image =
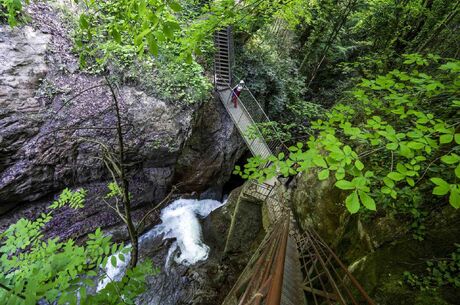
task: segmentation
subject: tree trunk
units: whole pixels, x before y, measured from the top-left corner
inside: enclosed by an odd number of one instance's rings
[[[136,266],[138,261],[138,233],[136,229],[132,220],[131,209],[131,203],[129,195],[129,182],[126,176],[125,161],[125,156],[123,136],[122,130],[121,121],[120,109],[118,99],[112,86],[108,80],[107,82],[109,87],[111,91],[114,102],[114,105],[116,113],[117,124],[116,128],[118,140],[119,148],[118,152],[120,165],[120,176],[122,191],[122,196],[124,208],[124,212],[129,235],[131,243],[131,256],[129,264],[129,268],[132,268]]]

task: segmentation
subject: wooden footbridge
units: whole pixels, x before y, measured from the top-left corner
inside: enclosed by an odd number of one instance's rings
[[[255,197],[265,202],[268,208],[271,225],[264,239],[224,301],[223,305],[265,305],[340,304],[375,304],[337,256],[314,230],[302,231],[297,225],[289,208],[280,203],[273,191],[277,184],[277,179],[275,178],[262,184],[253,181],[246,189],[246,195]],[[230,27],[215,32],[215,45],[216,49],[214,79],[216,92],[250,150],[254,156],[268,157],[286,149],[277,134],[277,130],[272,126],[270,141],[265,138],[259,128],[260,124],[270,123],[269,118],[247,87],[238,98],[237,108],[232,101],[235,79],[231,73],[234,62],[232,33]]]

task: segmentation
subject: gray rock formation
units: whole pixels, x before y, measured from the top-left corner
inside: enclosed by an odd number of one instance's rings
[[[34,30],[31,26],[26,26],[20,29],[9,30],[5,27],[0,28],[0,109],[12,111],[25,112],[37,111],[41,108],[39,102],[35,97],[37,87],[40,82],[46,75],[48,68],[45,62],[45,55],[51,36]]]
[[[103,77],[84,73],[78,69],[78,57],[71,52],[73,46],[58,14],[45,4],[32,4],[29,9],[32,19],[30,25],[11,29],[5,25],[0,28],[0,215],[7,213],[0,220],[0,230],[20,216],[32,217],[44,209],[55,194],[65,187],[86,187],[89,191],[86,208],[77,212],[65,209],[55,217],[61,219],[52,224],[54,235],[79,237],[99,226],[113,227],[118,221],[102,202],[101,198],[111,177],[100,158],[102,144],[116,151],[117,145],[114,128],[116,123],[112,97]],[[182,192],[213,190],[214,196],[218,196],[222,186],[230,176],[233,165],[245,150],[243,144],[220,102],[211,98],[207,101],[199,101],[193,106],[159,100],[134,86],[122,85],[116,89],[121,106],[123,131],[127,149],[129,174],[136,208],[135,215],[140,216],[151,206],[165,196],[173,183],[182,183]]]

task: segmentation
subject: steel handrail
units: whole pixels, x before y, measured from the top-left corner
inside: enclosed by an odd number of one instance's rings
[[[270,118],[268,116],[258,101],[252,93],[250,89],[245,85],[246,90],[249,94],[253,100],[256,107],[262,115],[265,120],[265,122],[271,122]],[[269,126],[277,136],[277,139],[274,141],[269,141],[272,142],[278,142],[280,147],[282,147],[287,151],[289,150],[282,140],[280,140],[281,136],[278,129],[273,126]],[[232,79],[241,79],[236,74],[232,72]]]
[[[285,214],[277,223],[272,226],[270,231],[266,234],[264,240],[260,243],[258,248],[223,302],[224,305],[236,304],[243,305],[258,305],[262,304],[269,305],[279,305],[281,300],[287,244],[289,233],[289,214]]]
[[[268,144],[265,140],[262,134],[262,133],[256,124],[253,118],[245,106],[243,102],[238,96],[234,95],[233,89],[229,84],[228,87],[229,91],[230,89],[230,94],[225,106],[228,107],[229,103],[231,103],[233,96],[236,96],[238,102],[243,111],[242,112],[246,114],[250,121],[252,126],[253,125],[256,129],[259,136],[259,140],[263,142],[266,146],[269,152],[273,155],[273,153],[270,149],[269,145]],[[246,136],[244,134],[245,131],[241,129],[241,127],[237,124],[236,124],[243,134],[243,137],[248,145],[249,148],[254,147],[246,140]],[[253,141],[256,139],[258,138],[254,138]]]

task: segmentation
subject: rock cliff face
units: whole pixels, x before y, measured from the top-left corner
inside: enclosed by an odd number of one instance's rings
[[[426,267],[425,261],[433,258],[445,257],[454,251],[454,243],[458,243],[460,234],[460,211],[456,210],[449,206],[444,207],[433,212],[425,221],[426,233],[423,241],[415,240],[410,231],[410,223],[403,217],[398,217],[385,213],[378,213],[351,215],[347,212],[343,204],[346,194],[334,187],[334,179],[318,181],[316,172],[309,172],[297,177],[290,186],[290,193],[291,203],[297,218],[303,228],[314,228],[334,250],[378,305],[403,304],[412,305],[429,304],[434,305],[457,304],[460,294],[458,289],[445,287],[431,291],[422,291],[400,284],[403,280],[403,272],[423,273]]]
[[[89,191],[86,209],[76,212],[65,210],[55,217],[60,219],[53,231],[62,236],[80,236],[98,226],[111,227],[118,221],[100,200],[110,176],[100,158],[103,145],[115,150],[117,146],[115,131],[116,121],[113,98],[103,76],[85,74],[79,68],[77,56],[71,52],[72,46],[69,35],[58,14],[47,5],[32,4],[29,10],[32,20],[29,25],[11,29],[6,26],[0,26],[0,215],[5,214],[0,221],[1,229],[20,216],[34,216],[64,187],[86,187]],[[127,149],[129,173],[136,207],[135,215],[141,215],[152,205],[164,196],[173,183],[182,183],[181,191],[208,192],[206,196],[218,196],[223,185],[230,175],[233,165],[244,151],[243,143],[232,123],[219,101],[210,96],[209,101],[198,101],[194,106],[162,101],[135,87],[122,84],[115,89],[120,103],[123,131]]]

